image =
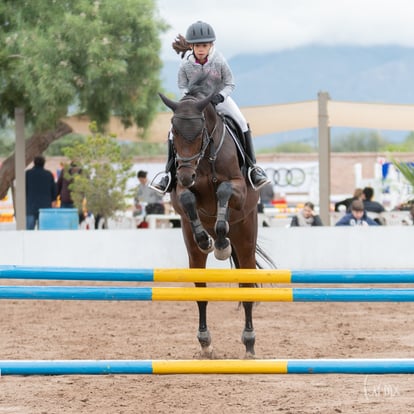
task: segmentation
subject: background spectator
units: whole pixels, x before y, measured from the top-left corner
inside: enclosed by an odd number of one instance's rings
[[[135,205],[138,210],[142,209],[142,204],[146,205],[145,206],[145,214],[164,214],[165,210],[163,202],[163,196],[148,185],[147,172],[142,170],[137,172],[137,176],[139,183],[134,201],[135,201]]]
[[[336,223],[336,226],[376,226],[379,224],[369,217],[368,217],[364,208],[364,204],[362,200],[354,200],[351,205],[351,212],[347,213]]]
[[[57,193],[60,198],[60,208],[74,208],[74,203],[71,196],[71,191],[69,187],[73,180],[73,175],[81,173],[81,168],[77,166],[75,162],[71,161],[69,168],[62,168],[57,181]]]
[[[307,227],[316,226],[323,226],[320,216],[315,214],[314,209],[314,204],[310,202],[305,202],[303,209],[299,211],[297,215],[293,216],[291,222],[290,226],[292,227],[303,226]]]
[[[365,211],[369,212],[380,213],[384,212],[386,210],[385,209],[382,204],[376,201],[373,201],[374,191],[372,187],[365,187],[363,190],[363,202]]]
[[[340,207],[342,206],[346,207],[344,211],[348,212],[350,211],[350,207],[353,201],[357,199],[362,199],[363,195],[363,190],[360,188],[356,188],[354,191],[353,196],[345,199],[336,203],[335,204],[335,211],[338,212],[340,211]]]
[[[57,196],[57,187],[52,173],[44,168],[45,162],[45,158],[42,156],[36,156],[34,159],[34,166],[25,172],[26,178],[26,230],[34,230],[39,219],[39,209],[46,208],[50,208],[54,207]]]
[[[409,209],[409,214],[402,220],[402,224],[405,225],[414,225],[414,205],[412,205],[410,211]]]
[[[383,205],[376,201],[373,201],[374,191],[372,187],[365,187],[363,190],[363,194],[362,199],[364,204],[364,208],[367,213],[371,213],[380,214],[386,210],[383,206]],[[386,223],[384,218],[382,217],[375,217],[374,220],[377,224],[381,225],[385,225]]]

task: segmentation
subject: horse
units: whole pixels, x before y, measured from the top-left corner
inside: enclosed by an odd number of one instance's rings
[[[183,237],[188,255],[190,268],[205,268],[208,255],[212,251],[218,260],[230,259],[236,268],[256,268],[260,266],[256,259],[256,253],[266,260],[271,260],[257,244],[258,223],[257,210],[259,194],[247,181],[240,165],[240,153],[237,142],[224,121],[210,101],[214,93],[210,94],[199,84],[195,83],[180,101],[174,101],[160,93],[161,100],[174,112],[171,121],[171,136],[175,160],[175,183],[171,192],[171,203],[175,210],[181,217]],[[201,357],[214,358],[214,353],[211,344],[211,337],[207,324],[207,301],[198,301],[199,323],[197,337],[201,347]],[[243,302],[245,317],[245,323],[241,338],[246,350],[245,358],[254,358],[255,335],[252,314],[253,302]],[[238,287],[255,287],[255,284],[243,283]],[[195,283],[196,287],[206,287],[206,283]]]

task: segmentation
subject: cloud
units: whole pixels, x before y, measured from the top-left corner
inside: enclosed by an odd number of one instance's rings
[[[217,46],[228,58],[241,53],[256,53],[282,50],[312,44],[334,45],[338,44],[365,45],[399,45],[414,48],[414,26],[411,21],[414,14],[414,2],[410,0],[388,0],[384,1],[372,0],[297,0],[293,1],[279,0],[199,0],[185,1],[157,0],[161,17],[172,27],[162,38],[164,59],[173,59],[175,55],[171,48],[171,42],[178,33],[184,34],[189,25],[198,20],[206,21],[214,27],[217,37]]]

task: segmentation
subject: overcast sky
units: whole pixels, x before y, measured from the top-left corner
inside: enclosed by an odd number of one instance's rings
[[[189,0],[156,0],[161,17],[172,27],[162,38],[163,44],[162,55],[163,59],[173,59],[177,56],[170,46],[178,32],[184,35],[188,26],[198,20],[206,21],[213,26],[217,36],[216,47],[228,58],[241,53],[277,51],[311,44],[344,45],[397,45],[414,47],[414,0]]]

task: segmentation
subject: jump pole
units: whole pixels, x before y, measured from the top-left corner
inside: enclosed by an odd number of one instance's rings
[[[290,360],[276,359],[267,360],[4,360],[0,361],[0,375],[73,375],[146,374],[162,375],[183,374],[365,374],[414,374],[414,359],[294,359]]]
[[[0,299],[37,300],[87,300],[110,301],[250,301],[255,302],[259,301],[266,302],[414,302],[414,289],[389,289],[365,288],[361,289],[333,288],[208,288],[156,287],[118,287],[96,286],[0,286]]]
[[[324,269],[318,270],[260,269],[165,269],[161,268],[147,269],[84,268],[52,267],[33,267],[10,265],[1,265],[0,270],[0,279],[25,279],[48,280],[74,280],[120,282],[195,282],[218,283],[311,283],[319,284],[332,283],[351,283],[355,284],[364,283],[414,283],[414,270],[360,270],[356,269],[338,270],[328,270]]]

